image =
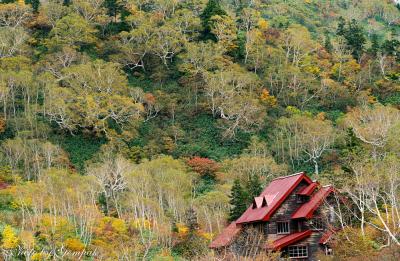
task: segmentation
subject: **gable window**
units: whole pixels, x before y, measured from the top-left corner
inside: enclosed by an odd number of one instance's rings
[[[289,222],[285,221],[287,222],[277,222],[277,234],[288,234],[290,233],[289,226]]]
[[[307,258],[308,256],[308,247],[305,245],[297,245],[293,246],[289,246],[288,249],[289,258]]]

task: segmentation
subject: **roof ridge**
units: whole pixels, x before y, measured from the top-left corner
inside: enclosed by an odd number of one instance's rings
[[[282,179],[292,177],[298,175],[304,175],[302,174],[306,175],[305,174],[304,170],[303,172],[300,172],[285,176],[278,177],[272,180]]]

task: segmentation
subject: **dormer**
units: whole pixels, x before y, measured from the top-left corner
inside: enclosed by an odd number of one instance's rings
[[[265,196],[259,196],[261,197],[256,197],[253,199],[252,208],[254,209],[258,208],[262,208],[268,206],[267,200],[266,200]]]

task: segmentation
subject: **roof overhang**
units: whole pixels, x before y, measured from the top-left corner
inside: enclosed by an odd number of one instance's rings
[[[312,234],[312,230],[306,230],[306,231],[294,233],[283,237],[274,241],[272,244],[268,245],[267,244],[267,248],[275,251],[278,251],[284,248],[285,247],[295,243],[310,236]]]

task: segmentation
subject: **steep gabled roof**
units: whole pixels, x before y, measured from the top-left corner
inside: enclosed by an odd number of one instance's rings
[[[210,245],[210,248],[218,248],[228,246],[232,241],[239,233],[241,230],[241,225],[237,225],[236,222],[231,222],[229,226],[224,229],[212,242]]]
[[[333,187],[329,185],[330,186],[325,186],[323,187],[313,195],[309,201],[300,206],[296,212],[292,215],[292,219],[303,218],[311,218],[314,212],[322,203],[328,196],[330,193],[334,191]]]
[[[259,221],[267,221],[270,217],[284,201],[297,186],[301,181],[305,181],[308,185],[312,183],[311,179],[303,172],[301,172],[289,176],[281,177],[274,179],[263,191],[260,196],[265,198],[267,203],[265,206],[257,208],[253,208],[253,204],[248,208],[236,222],[238,224],[245,223],[249,223]]]
[[[320,184],[317,182],[313,182],[310,184],[302,190],[297,193],[299,195],[310,196],[318,186]]]
[[[273,245],[267,245],[267,248],[274,250],[279,250],[283,248],[299,241],[311,235],[312,234],[312,230],[306,230],[306,231],[294,233],[283,237],[276,240],[271,244]]]

